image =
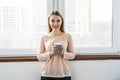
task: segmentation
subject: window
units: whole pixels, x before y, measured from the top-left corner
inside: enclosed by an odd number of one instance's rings
[[[0,0],[0,49],[0,55],[17,54],[34,54],[36,50],[36,48],[38,44],[40,35],[45,32],[46,32],[47,28],[47,0],[4,0]],[[5,53],[3,54],[1,54],[1,53]]]
[[[117,54],[119,53],[120,45],[120,37],[117,35],[120,34],[120,27],[119,29],[120,24],[119,21],[120,21],[118,17],[120,17],[120,8],[119,10],[120,1],[118,0],[4,0],[0,0],[0,56],[9,55],[7,56],[16,55],[26,55],[36,54],[37,49],[39,44],[38,44],[40,36],[45,32],[47,31],[47,14],[52,10],[59,10],[62,14],[65,19],[65,22],[66,30],[72,34],[75,45],[75,51],[76,53],[85,54],[91,54],[89,55],[96,54],[109,54],[107,55],[113,54]]]
[[[118,5],[118,1],[106,0],[65,0],[61,3],[64,3],[64,8],[65,8],[63,12],[65,17],[65,26],[67,27],[67,31],[68,31],[72,34],[75,45],[75,50],[77,53],[90,54],[109,54],[115,54],[119,52],[119,48],[117,43],[116,45],[116,40],[118,39],[115,34],[118,34],[118,31],[114,29],[118,28],[119,27],[114,24],[115,20],[114,20],[116,16],[113,14],[116,13],[117,9],[114,8],[119,6],[116,5],[116,2]],[[63,5],[59,7],[61,8]]]
[[[74,0],[76,1],[72,0],[65,0],[65,19],[66,25],[68,29],[68,31],[72,32],[73,36],[75,36],[74,40],[75,38],[76,47],[104,47],[108,46],[111,47],[112,45],[111,39],[112,35],[111,33],[112,27],[112,0]],[[107,7],[106,5],[107,2]]]

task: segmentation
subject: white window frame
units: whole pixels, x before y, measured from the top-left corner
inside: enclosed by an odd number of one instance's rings
[[[117,34],[120,34],[120,26],[119,28],[120,24],[119,22],[120,20],[120,0],[113,0],[113,10],[112,23],[113,21],[112,26],[113,26],[112,29],[113,33],[112,31],[113,35],[112,33],[112,42],[113,40],[112,45],[114,46],[107,48],[77,48],[75,49],[77,53],[83,55],[81,54],[85,55],[89,55],[87,54],[92,55],[118,55],[120,51],[120,35]],[[36,55],[36,53],[37,51],[33,49],[0,49],[0,56],[17,56],[15,55],[19,56],[23,56]],[[64,18],[64,0],[48,0],[47,6],[47,10],[48,14],[53,10],[57,10],[61,12]],[[32,53],[34,54],[31,54]]]
[[[96,47],[92,48],[94,47],[90,48],[91,47],[85,48],[87,47],[83,48],[85,47],[82,48],[76,47],[75,50],[78,54],[89,55],[118,55],[120,51],[120,35],[117,34],[120,34],[120,26],[119,28],[120,24],[119,22],[120,20],[120,0],[112,0],[112,10],[113,8],[112,15],[112,47],[106,47],[98,48]],[[62,13],[64,17],[64,11],[65,13],[64,6],[65,8],[64,4],[64,0],[57,0],[58,8],[57,6],[58,9],[57,10],[61,12],[62,12]]]

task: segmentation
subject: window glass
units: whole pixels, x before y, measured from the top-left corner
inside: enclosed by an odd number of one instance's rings
[[[65,0],[65,26],[67,27],[67,31],[69,31],[73,36],[74,41],[75,45],[75,47],[112,47],[112,0]]]
[[[36,48],[39,41],[40,34],[46,32],[47,28],[47,0],[0,0],[0,49],[32,49]]]

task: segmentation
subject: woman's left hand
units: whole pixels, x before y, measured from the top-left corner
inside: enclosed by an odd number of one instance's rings
[[[64,54],[64,48],[62,46],[60,55],[63,56]]]

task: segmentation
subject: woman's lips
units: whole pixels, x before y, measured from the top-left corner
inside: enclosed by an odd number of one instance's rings
[[[57,27],[52,27],[55,28],[59,28]]]

